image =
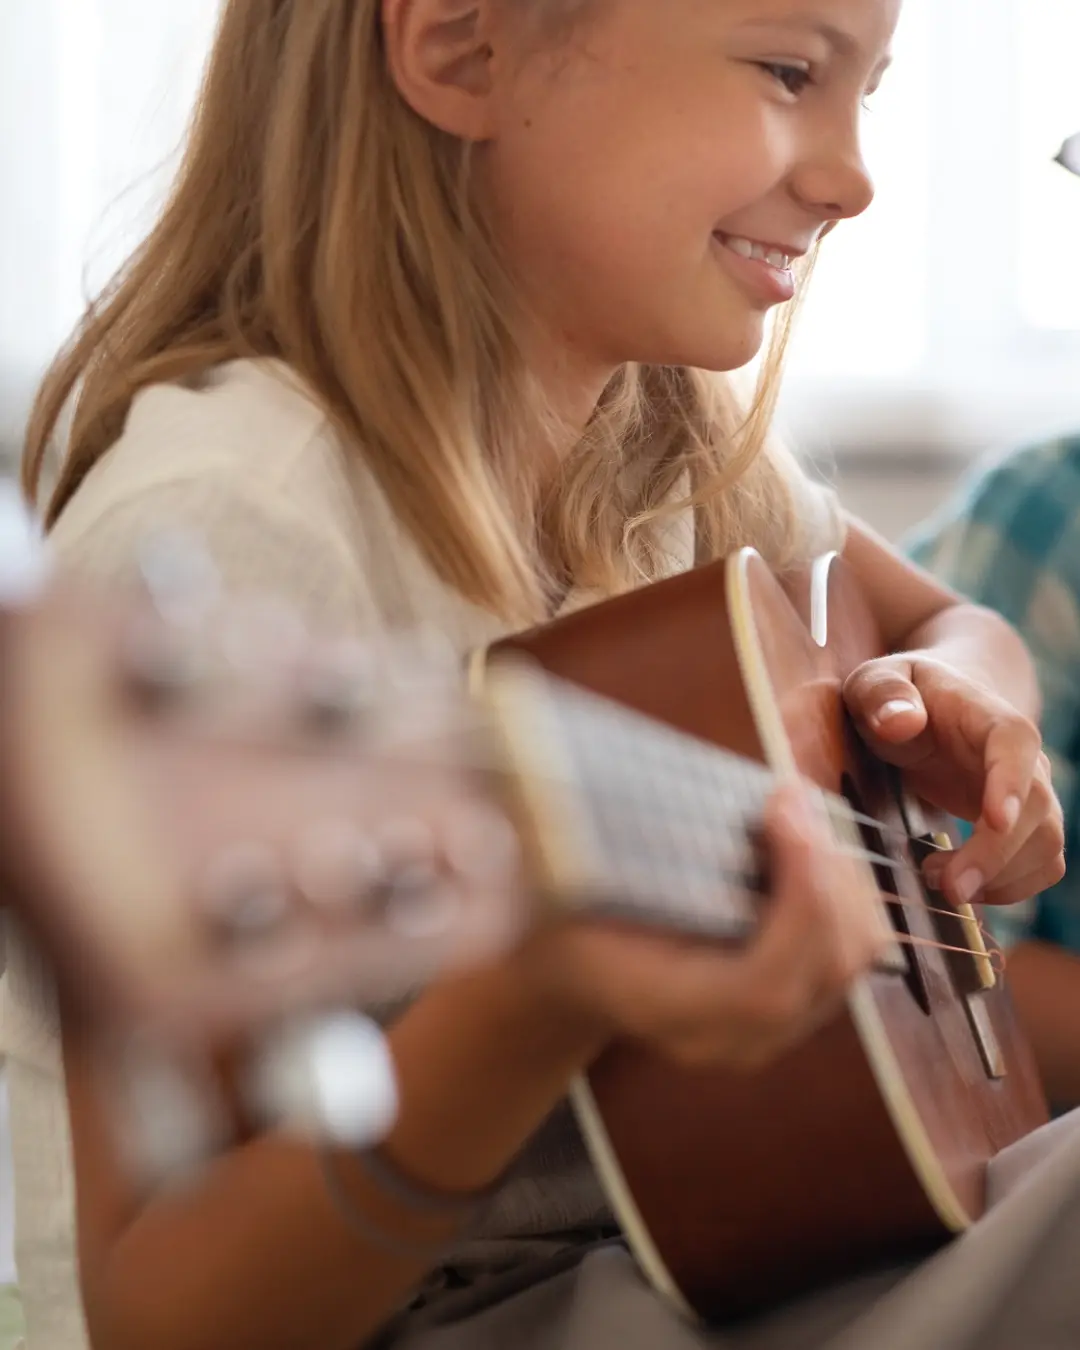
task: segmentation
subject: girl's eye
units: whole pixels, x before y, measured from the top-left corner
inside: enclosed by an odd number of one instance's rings
[[[784,87],[789,94],[797,97],[812,83],[811,72],[804,67],[777,62],[760,62],[758,66]]]

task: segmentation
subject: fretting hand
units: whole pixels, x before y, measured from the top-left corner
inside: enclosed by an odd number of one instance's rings
[[[930,858],[923,872],[930,885],[941,888],[956,903],[1012,904],[1036,894],[1059,881],[1064,873],[1064,837],[1062,811],[1051,782],[1050,768],[1037,727],[997,694],[941,660],[919,653],[884,657],[864,664],[847,681],[844,698],[865,741],[880,758],[903,769],[910,791],[945,812],[974,823],[971,837],[952,855]]]
[[[690,1065],[717,1064],[740,1070],[758,1069],[798,1043],[835,1015],[852,983],[869,969],[890,938],[870,869],[840,850],[821,812],[801,787],[786,787],[769,803],[764,831],[771,858],[772,891],[758,935],[744,950],[725,950],[708,943],[604,924],[560,922],[532,936],[514,958],[522,978],[537,993],[540,1008],[597,1028],[600,1037],[628,1036],[648,1044],[665,1056]]]

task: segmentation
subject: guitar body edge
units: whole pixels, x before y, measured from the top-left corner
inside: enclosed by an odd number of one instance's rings
[[[634,1197],[633,1189],[621,1165],[587,1075],[582,1075],[573,1083],[570,1098],[581,1133],[615,1216],[639,1268],[657,1293],[681,1317],[690,1322],[702,1322],[697,1311],[686,1298],[653,1237],[648,1224]]]
[[[861,981],[848,997],[847,1009],[884,1102],[914,1173],[945,1230],[955,1235],[970,1227],[972,1220],[940,1164],[893,1051],[878,1008],[867,984]],[[780,775],[797,773],[791,745],[773,694],[773,687],[755,622],[746,572],[756,554],[747,548],[729,558],[726,570],[728,613],[736,654],[767,760]],[[824,648],[829,636],[828,596],[830,575],[839,555],[827,554],[818,559],[810,573],[808,627],[814,643]]]

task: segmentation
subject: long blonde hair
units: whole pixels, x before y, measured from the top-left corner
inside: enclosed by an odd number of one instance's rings
[[[543,412],[522,358],[508,283],[469,194],[466,148],[417,117],[398,94],[385,57],[379,0],[227,0],[181,166],[165,209],[146,241],[86,316],[44,380],[31,419],[22,471],[30,499],[41,497],[43,468],[69,403],[73,408],[57,479],[42,509],[53,524],[89,470],[121,434],[134,395],[149,384],[193,378],[222,361],[243,357],[280,358],[300,377],[333,422],[348,454],[361,456],[437,572],[470,598],[508,617],[527,621],[540,615],[557,577],[613,592],[657,575],[662,566],[659,523],[682,484],[693,497],[701,558],[753,541],[779,562],[798,547],[799,524],[787,486],[789,463],[768,437],[789,321],[778,323],[755,400],[744,411],[726,379],[688,369],[629,366],[614,377],[584,437],[545,492],[531,475],[520,432]],[[535,0],[555,12],[568,0]]]

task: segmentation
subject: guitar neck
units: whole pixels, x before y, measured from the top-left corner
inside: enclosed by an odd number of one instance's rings
[[[690,736],[580,688],[530,668],[501,663],[486,692],[508,757],[524,819],[523,828],[542,887],[558,906],[571,912],[630,920],[720,940],[743,940],[756,928],[760,896],[766,888],[760,841],[764,809],[779,780],[766,766]],[[841,829],[851,824],[846,802],[821,794],[832,818]]]

